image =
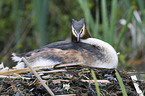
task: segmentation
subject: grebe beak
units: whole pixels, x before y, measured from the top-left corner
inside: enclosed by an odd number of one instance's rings
[[[79,43],[80,39],[80,34],[77,34],[77,40]]]

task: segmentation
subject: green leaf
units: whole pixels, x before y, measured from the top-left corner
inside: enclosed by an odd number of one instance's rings
[[[93,78],[95,82],[95,85],[97,93],[98,96],[102,96],[100,94],[100,90],[97,80],[95,73],[91,68],[91,73]]]
[[[107,11],[106,7],[107,8],[106,4],[106,0],[101,0],[102,13],[103,21],[103,30],[104,36],[104,40],[109,43],[110,41],[109,35],[108,24]]]
[[[122,91],[123,95],[124,96],[128,96],[126,91],[122,80],[121,77],[117,71],[117,69],[115,74],[117,78]]]
[[[124,24],[123,26],[120,33],[118,37],[118,40],[116,48],[117,50],[119,48],[120,44],[123,39],[124,36],[126,32],[126,30],[130,21],[131,21],[131,19],[133,16],[134,9],[132,8],[131,8],[129,13],[128,14],[126,22],[125,26]]]
[[[116,16],[117,8],[117,4],[118,0],[112,0],[111,14],[110,23],[110,36],[109,34],[110,42],[109,42],[112,46],[114,42],[115,31],[116,23]]]

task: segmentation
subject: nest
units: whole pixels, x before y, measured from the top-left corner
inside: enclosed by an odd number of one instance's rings
[[[85,66],[77,64],[67,64],[63,65],[59,65],[52,68],[53,67],[44,67],[34,68],[34,69],[39,75],[43,81],[50,89],[55,95],[80,96],[97,96],[97,92],[96,90],[94,81],[90,70],[94,70],[100,90],[100,92],[101,96],[121,96],[123,95],[122,91],[115,74],[117,72],[114,70],[98,69]],[[29,68],[25,68],[23,69],[12,70],[4,71],[0,71],[0,95],[18,95],[35,96],[33,95],[42,96],[50,96],[50,94],[39,81]],[[133,82],[128,74],[120,71],[121,72],[119,72],[125,86],[126,91],[128,96],[136,96],[138,95],[134,86]],[[145,90],[145,81],[136,81],[143,92],[144,94]]]

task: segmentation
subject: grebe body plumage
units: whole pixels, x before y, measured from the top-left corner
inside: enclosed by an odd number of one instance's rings
[[[21,54],[17,54],[13,53],[12,55],[13,55],[12,59],[15,61],[19,62],[18,63],[16,66],[17,69],[24,68],[26,67],[24,63],[23,61],[22,63],[21,57],[25,57],[31,65],[33,67],[42,66],[46,66],[59,64],[74,63],[80,63],[85,64],[88,66],[99,68],[113,69],[115,68],[116,70],[118,63],[118,57],[116,52],[114,48],[109,44],[108,43],[101,40],[95,38],[91,38],[91,36],[85,27],[84,20],[84,19],[79,20],[81,21],[75,21],[73,18],[72,26],[71,41],[61,41],[49,44],[33,51]]]

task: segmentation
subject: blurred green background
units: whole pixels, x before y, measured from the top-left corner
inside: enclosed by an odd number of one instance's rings
[[[73,18],[77,20],[84,18],[86,19],[86,24],[87,28],[92,35],[92,37],[101,39],[111,44],[115,48],[117,52],[120,52],[119,59],[119,65],[118,70],[134,71],[143,72],[145,67],[145,0],[0,0],[0,62],[3,62],[7,66],[12,66],[14,63],[11,62],[11,53],[15,52],[16,53],[20,53],[27,52],[31,50],[35,49],[47,44],[54,42],[68,39],[70,35],[71,29],[71,19]]]

